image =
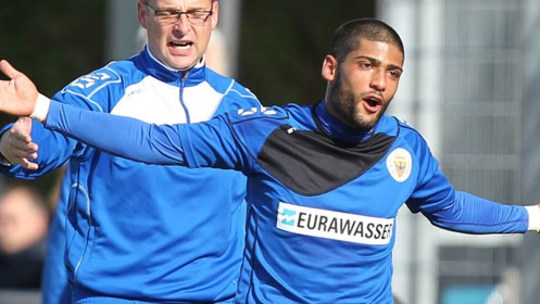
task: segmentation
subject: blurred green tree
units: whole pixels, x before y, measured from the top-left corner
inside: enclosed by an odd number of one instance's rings
[[[328,49],[333,32],[342,23],[355,18],[375,16],[375,0],[335,0],[255,1],[244,0],[242,4],[242,18],[240,38],[238,77],[239,81],[254,91],[264,105],[281,104],[290,102],[303,103],[312,103],[320,100],[324,95],[325,84],[321,76],[322,61]]]
[[[25,1],[0,1],[0,58],[8,60],[17,68],[30,76],[38,86],[40,91],[50,96],[62,88],[76,77],[86,73],[104,64],[105,20],[105,0],[73,0],[69,1],[61,0],[29,0]],[[60,172],[56,172],[34,182],[39,189],[47,196],[50,189],[54,189],[54,184]],[[0,115],[0,127],[17,118],[4,115]],[[11,181],[4,178],[3,182]]]

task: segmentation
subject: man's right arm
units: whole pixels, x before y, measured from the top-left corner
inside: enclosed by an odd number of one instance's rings
[[[51,100],[49,103],[45,125],[48,128],[74,138],[78,141],[114,155],[149,164],[170,165],[178,165],[192,167],[212,167],[226,169],[240,169],[240,164],[245,156],[237,144],[227,120],[226,115],[219,115],[208,121],[192,124],[159,125],[146,123],[137,119],[81,109]]]
[[[116,155],[143,162],[157,164],[191,165],[203,167],[236,168],[240,157],[239,149],[236,149],[232,134],[224,135],[225,131],[230,131],[223,117],[211,119],[215,124],[203,123],[192,125],[155,126],[132,118],[84,110],[50,100],[44,96],[38,94],[37,88],[27,76],[13,68],[7,61],[3,60],[0,64],[0,71],[10,78],[10,80],[0,80],[0,111],[11,115],[24,116],[29,116],[41,122],[46,122],[46,126],[82,142]],[[195,126],[192,131],[198,132],[186,132],[185,140],[188,144],[193,136],[198,139],[197,152],[193,156],[194,164],[186,163],[184,150],[179,135],[183,127]],[[48,118],[49,115],[56,115],[50,122]],[[192,147],[187,147],[190,153]]]

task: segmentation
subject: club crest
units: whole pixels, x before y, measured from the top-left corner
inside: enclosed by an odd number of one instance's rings
[[[410,176],[412,169],[412,158],[410,153],[406,150],[402,148],[397,148],[390,153],[387,158],[386,162],[387,168],[392,178],[398,182],[403,182],[407,180]]]

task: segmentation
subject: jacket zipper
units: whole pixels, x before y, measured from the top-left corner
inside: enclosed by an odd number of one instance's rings
[[[76,194],[81,196],[83,192],[86,198],[86,215],[88,218],[88,229],[86,237],[86,244],[84,247],[83,252],[80,257],[76,264],[73,273],[74,286],[78,286],[78,277],[77,279],[79,269],[82,264],[82,262],[85,257],[87,249],[88,249],[90,236],[92,228],[92,216],[90,202],[90,198],[88,194],[85,189],[76,185],[72,185],[72,191],[77,191],[81,194]]]
[[[179,95],[180,93],[179,99],[180,103],[184,110],[186,117],[186,122],[187,124],[191,123],[191,121],[188,109],[184,101],[183,97],[184,93],[185,83],[189,75],[189,70],[183,73],[180,78],[180,88]]]

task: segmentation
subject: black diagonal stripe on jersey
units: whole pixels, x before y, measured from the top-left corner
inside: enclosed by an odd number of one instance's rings
[[[274,177],[290,189],[302,195],[318,195],[337,188],[361,175],[383,157],[393,142],[395,138],[381,133],[376,134],[366,141],[361,143],[337,143],[325,135],[311,131],[295,131],[290,134],[286,131],[292,128],[286,124],[276,129],[267,139],[258,156],[258,163]]]

